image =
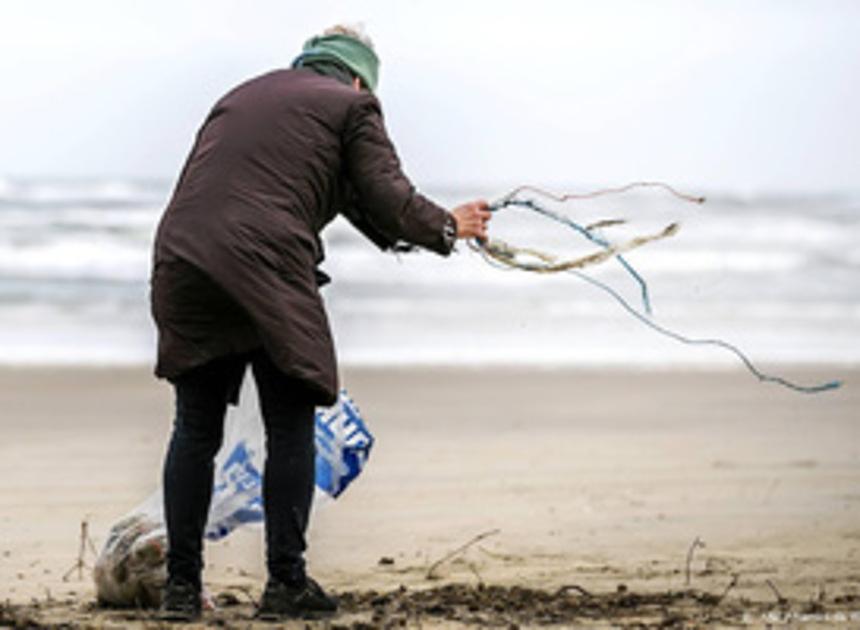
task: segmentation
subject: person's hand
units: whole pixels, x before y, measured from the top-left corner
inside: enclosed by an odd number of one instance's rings
[[[487,224],[493,215],[488,209],[488,203],[484,200],[478,200],[466,203],[458,206],[451,211],[455,219],[457,227],[457,239],[475,238],[482,240],[487,240]]]

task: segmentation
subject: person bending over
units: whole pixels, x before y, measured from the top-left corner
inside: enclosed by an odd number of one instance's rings
[[[448,256],[457,238],[485,238],[490,213],[484,200],[465,203],[449,212],[417,192],[405,175],[384,126],[380,103],[375,95],[379,62],[369,38],[357,30],[337,26],[307,41],[290,69],[275,70],[241,84],[216,102],[201,127],[156,232],[151,283],[151,310],[158,329],[157,377],[169,380],[175,391],[175,420],[163,468],[164,504],[168,539],[167,572],[161,615],[164,619],[191,620],[200,616],[203,535],[211,498],[215,456],[221,444],[227,404],[236,404],[243,374],[249,364],[256,382],[266,437],[266,459],[263,478],[267,581],[257,612],[261,618],[278,618],[335,611],[337,605],[306,572],[303,555],[314,486],[314,406],[334,404],[338,392],[337,367],[330,328],[318,288],[329,280],[317,267],[324,257],[319,232],[340,213],[382,250],[418,246]]]

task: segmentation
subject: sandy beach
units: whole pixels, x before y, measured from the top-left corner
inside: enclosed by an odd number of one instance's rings
[[[742,371],[630,371],[491,369],[349,369],[343,379],[378,439],[367,469],[341,499],[316,509],[310,534],[309,570],[325,585],[355,605],[344,613],[343,624],[379,622],[378,603],[360,605],[368,591],[417,593],[452,583],[466,590],[520,587],[561,594],[579,598],[688,591],[718,597],[713,623],[762,624],[768,614],[808,615],[821,625],[860,615],[860,369],[824,366],[787,371],[801,381],[844,379],[843,389],[811,397],[760,383]],[[89,569],[67,573],[77,561],[82,520],[99,549],[111,524],[156,489],[171,419],[171,391],[142,368],[0,369],[0,581],[0,626],[22,620],[113,627],[157,627],[144,612],[93,611],[94,589]],[[212,594],[236,593],[233,611],[208,613],[210,621],[244,627],[264,578],[260,528],[248,527],[209,547],[205,581]],[[469,617],[446,613],[420,608],[422,627],[470,625]],[[517,616],[516,606],[491,618],[472,610],[472,620],[530,626],[547,620]],[[483,533],[487,536],[437,566],[428,580],[431,565]],[[686,614],[664,604],[661,614]],[[704,541],[686,561],[694,539]],[[83,558],[90,567],[95,558],[88,550]]]

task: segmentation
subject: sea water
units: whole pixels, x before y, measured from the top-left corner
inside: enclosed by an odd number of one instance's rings
[[[739,346],[764,367],[774,363],[860,362],[860,198],[851,195],[779,196],[692,190],[709,198],[704,205],[689,204],[655,190],[550,206],[583,223],[609,218],[627,218],[628,224],[604,229],[603,236],[616,241],[656,231],[672,220],[682,223],[679,234],[629,253],[627,259],[648,283],[655,321],[690,337],[722,338]],[[324,231],[327,258],[322,268],[335,279],[323,292],[342,363],[364,365],[471,365],[500,364],[610,366],[736,365],[737,358],[717,348],[686,346],[657,335],[622,310],[612,298],[570,274],[543,275],[493,268],[462,242],[448,259],[426,252],[396,255],[382,253],[340,218]],[[148,311],[148,286],[154,230],[172,189],[169,179],[0,179],[0,362],[7,364],[152,364],[155,350],[155,331]],[[568,258],[589,254],[596,248],[569,229],[520,208],[500,209],[491,225],[491,236]],[[584,270],[617,290],[635,306],[642,307],[638,285],[615,260]],[[499,199],[507,189],[455,190],[432,186],[422,191],[445,206],[476,197]]]

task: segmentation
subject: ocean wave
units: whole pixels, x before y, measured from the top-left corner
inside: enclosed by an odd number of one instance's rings
[[[102,231],[130,231],[138,233],[145,238],[138,243],[140,247],[146,248],[151,246],[151,240],[160,215],[159,210],[148,206],[118,209],[101,209],[72,205],[59,209],[54,209],[49,212],[42,212],[19,208],[9,209],[0,212],[0,233],[8,234],[12,233],[38,236],[42,238],[62,238],[64,232],[71,230],[95,233]]]
[[[37,279],[105,279],[135,281],[148,276],[151,263],[151,255],[148,249],[124,244],[110,237],[88,235],[78,238],[67,238],[44,242],[21,244],[0,243],[0,278],[7,277]]]
[[[68,179],[64,178],[48,179],[17,179],[8,178],[0,180],[0,201],[7,205],[18,204],[25,207],[76,204],[86,205],[88,203],[102,206],[106,204],[124,205],[165,201],[169,193],[169,183],[165,180],[150,180],[115,178],[91,179]]]
[[[335,280],[324,292],[342,359],[359,364],[488,364],[633,365],[733,362],[719,353],[690,353],[689,348],[661,340],[630,319],[614,301],[570,275],[540,275],[492,268],[462,242],[448,259],[429,253],[383,255],[344,219],[336,219],[323,234],[328,255],[323,267]],[[597,218],[628,215],[632,224],[605,231],[614,241],[650,232],[680,217],[683,229],[676,237],[630,252],[627,257],[649,283],[657,319],[688,335],[722,335],[767,360],[860,361],[860,276],[855,272],[860,263],[860,214],[844,200],[813,199],[721,200],[716,197],[704,207],[691,209],[636,199],[564,210]],[[113,178],[80,180],[0,178],[0,361],[107,362],[154,356],[154,335],[146,302],[153,234],[169,191],[169,182]],[[555,223],[512,211],[498,215],[491,225],[491,236],[550,251],[565,259],[593,251],[598,247]],[[588,268],[586,273],[609,283],[638,306],[638,287],[616,261]]]

